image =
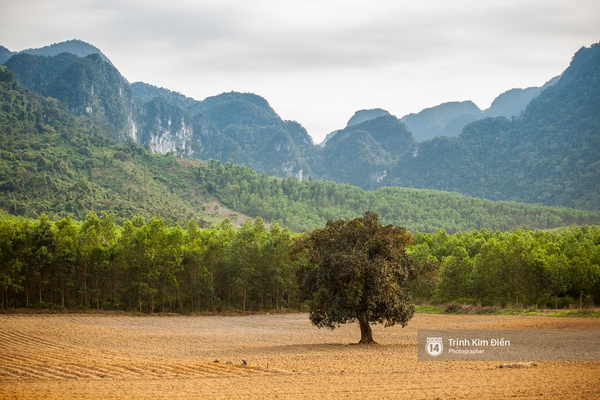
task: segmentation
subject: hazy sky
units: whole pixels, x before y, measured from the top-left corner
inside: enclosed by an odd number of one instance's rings
[[[497,95],[511,88],[539,86],[564,71],[577,49],[600,41],[600,0],[594,0],[317,0],[0,0],[0,44],[14,51],[39,47],[71,39],[80,39],[100,48],[130,82],[141,81],[180,92],[198,100],[227,91],[253,92],[264,97],[281,117],[301,123],[317,143],[330,131],[344,127],[349,118],[359,109],[384,108],[398,117],[449,101],[472,100],[484,110]]]

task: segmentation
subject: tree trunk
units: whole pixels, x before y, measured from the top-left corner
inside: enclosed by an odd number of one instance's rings
[[[365,320],[359,319],[359,323],[361,332],[361,339],[359,343],[360,344],[374,344],[377,343],[373,340],[372,335],[372,330],[369,322]]]
[[[84,305],[83,303],[84,308],[87,308],[88,306],[88,302],[87,283],[87,263],[84,263],[83,276],[83,283],[84,301]]]

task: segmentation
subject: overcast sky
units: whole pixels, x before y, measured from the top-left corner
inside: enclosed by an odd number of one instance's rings
[[[421,0],[415,1],[381,0],[0,0],[0,44],[13,51],[39,47],[71,39],[81,39],[99,48],[130,82],[141,81],[180,92],[198,100],[227,91],[253,92],[264,97],[281,117],[301,123],[317,143],[330,131],[344,127],[349,118],[359,109],[383,108],[398,117],[449,101],[473,100],[481,109],[486,109],[497,95],[512,88],[538,86],[564,71],[577,49],[600,41],[600,0]]]

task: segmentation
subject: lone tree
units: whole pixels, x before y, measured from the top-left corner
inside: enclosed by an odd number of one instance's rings
[[[411,243],[412,237],[403,227],[385,226],[380,225],[377,214],[367,211],[363,217],[348,221],[342,220],[328,221],[325,228],[315,230],[296,239],[290,253],[293,258],[303,261],[297,273],[300,300],[307,300],[311,322],[318,327],[328,327],[332,329],[342,324],[358,321],[361,332],[361,344],[375,343],[372,337],[371,323],[382,323],[387,327],[399,323],[404,327],[414,313],[414,305],[409,303],[410,297],[406,290],[407,284],[417,279],[418,272],[405,252],[405,247]]]

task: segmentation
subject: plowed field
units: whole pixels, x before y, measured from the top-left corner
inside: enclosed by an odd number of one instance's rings
[[[504,329],[600,329],[600,319],[509,316],[453,315],[417,314],[406,328],[374,326],[375,345],[352,345],[360,339],[358,325],[343,326],[333,331],[318,329],[311,325],[306,314],[255,315],[238,317],[220,316],[185,317],[181,316],[130,316],[71,314],[54,315],[0,315],[0,399],[117,398],[306,398],[316,399],[339,398],[383,399],[482,398],[574,398],[600,398],[600,362],[539,362],[532,368],[499,369],[500,362],[417,362],[417,329],[499,330]]]

